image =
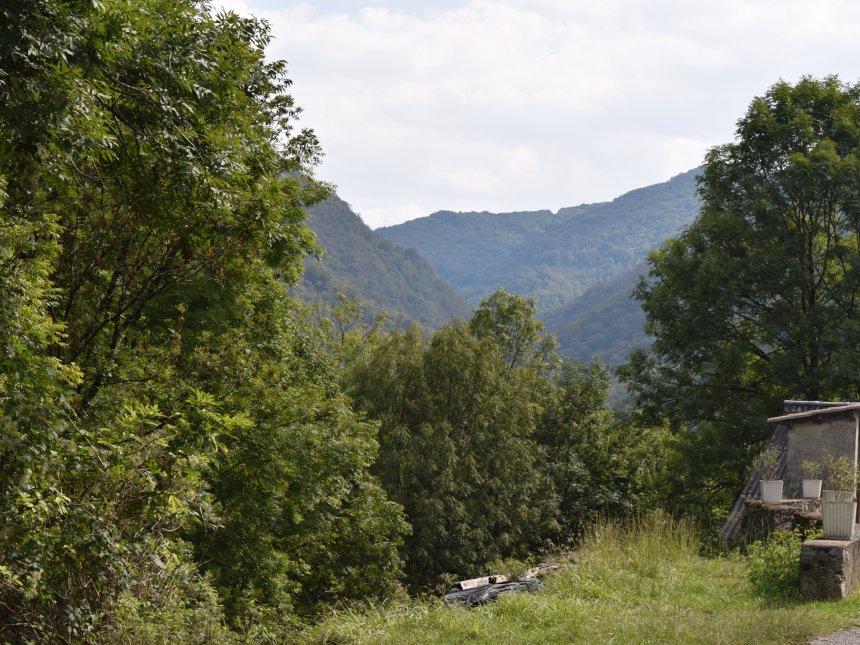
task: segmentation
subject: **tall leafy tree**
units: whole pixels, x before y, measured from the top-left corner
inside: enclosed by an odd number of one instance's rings
[[[469,322],[453,321],[426,339],[419,328],[374,334],[347,365],[347,388],[363,411],[380,423],[380,450],[375,469],[390,497],[403,506],[413,534],[405,539],[402,551],[410,585],[420,591],[448,574],[463,576],[481,573],[493,559],[530,556],[543,547],[575,540],[598,515],[622,515],[655,499],[649,491],[664,465],[664,433],[618,421],[605,405],[610,376],[601,364],[563,363],[553,354],[554,339],[543,334],[532,299],[500,290],[485,299]]]
[[[469,322],[470,331],[478,338],[492,338],[496,343],[502,359],[509,369],[527,366],[540,369],[547,367],[557,346],[554,336],[543,334],[545,326],[537,317],[536,298],[509,293],[502,287],[483,300]]]
[[[556,499],[550,478],[543,471],[544,453],[536,438],[543,402],[550,389],[544,348],[552,342],[541,336],[533,301],[501,291],[486,299],[469,323],[454,321],[425,340],[417,327],[376,338],[356,361],[349,376],[350,390],[363,410],[381,423],[377,470],[390,496],[403,505],[413,530],[402,549],[411,585],[418,590],[438,580],[441,574],[467,575],[480,572],[484,564],[497,557],[525,556],[557,535]]]
[[[380,424],[380,451],[374,468],[391,499],[403,505],[412,533],[401,546],[409,583],[413,590],[423,590],[450,575],[481,574],[490,561],[511,557],[527,557],[548,546],[575,541],[598,515],[619,516],[655,502],[654,485],[665,466],[666,430],[628,423],[605,409],[610,376],[602,364],[564,363],[553,353],[554,339],[543,334],[532,299],[500,290],[485,299],[469,322],[455,321],[427,337],[417,326],[388,333],[377,330],[357,345],[350,341],[344,359],[346,387],[362,411]]]
[[[82,2],[75,0],[11,0],[0,7],[0,237],[1,242],[0,424],[0,632],[3,640],[49,642],[110,639],[109,634],[170,634],[201,621],[219,629],[222,604],[233,627],[246,630],[263,621],[282,626],[296,607],[311,609],[317,602],[379,595],[392,588],[401,572],[396,552],[403,529],[398,508],[388,502],[367,470],[375,455],[375,428],[352,415],[321,355],[313,349],[301,322],[294,319],[283,285],[298,276],[300,257],[314,246],[302,209],[327,192],[310,174],[321,152],[312,131],[299,131],[284,62],[265,62],[269,30],[263,21],[213,13],[205,2],[190,0]],[[227,637],[207,628],[189,639],[220,641]]]
[[[564,538],[578,538],[587,526],[601,513],[605,516],[630,512],[633,500],[630,494],[631,478],[627,476],[627,459],[635,442],[637,430],[629,427],[622,429],[614,427],[613,413],[604,407],[611,377],[607,369],[596,361],[588,365],[581,363],[566,363],[561,367],[558,380],[545,407],[540,426],[539,440],[546,449],[547,471],[552,477],[559,500],[559,520]]]
[[[635,290],[647,317],[646,329],[655,339],[650,349],[634,353],[622,373],[646,412],[671,419],[678,433],[680,450],[675,470],[677,500],[701,507],[722,506],[738,488],[752,452],[768,434],[765,418],[779,411],[781,399],[857,399],[860,389],[856,368],[860,354],[860,87],[831,78],[805,78],[794,84],[779,82],[753,101],[738,123],[736,141],[711,149],[698,182],[702,213],[686,231],[651,255],[649,274]]]
[[[189,306],[176,364],[182,380],[206,389],[222,407],[243,413],[246,423],[213,439],[224,446],[214,468],[205,475],[217,507],[217,525],[198,524],[192,534],[197,556],[222,593],[228,617],[237,628],[255,621],[276,628],[288,615],[310,616],[326,603],[387,596],[397,591],[402,573],[398,549],[407,530],[400,507],[388,501],[378,481],[369,472],[377,453],[377,426],[360,420],[340,393],[328,358],[310,346],[308,323],[289,314],[293,304],[275,279],[269,287],[237,295],[237,301],[223,308],[207,299]],[[215,315],[223,321],[192,324],[192,311],[197,305],[204,320]]]

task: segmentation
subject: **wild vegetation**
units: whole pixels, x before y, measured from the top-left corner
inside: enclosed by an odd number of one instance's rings
[[[598,512],[623,513],[648,497],[644,480],[654,473],[626,455],[643,447],[636,438],[619,441],[620,427],[601,407],[608,377],[603,367],[559,364],[528,299],[498,292],[467,322],[453,322],[427,338],[416,328],[388,333],[356,323],[356,304],[344,302],[324,325],[286,295],[306,256],[319,250],[304,222],[307,208],[330,193],[311,173],[322,152],[311,130],[299,130],[283,62],[265,62],[268,28],[261,21],[214,13],[202,2],[151,0],[85,5],[57,0],[7,3],[0,55],[2,228],[0,468],[0,635],[12,642],[221,641],[279,641],[326,606],[397,596],[407,571],[409,587],[423,590],[444,575],[478,570],[489,558],[517,555],[576,536]]]
[[[795,594],[783,595],[785,582],[772,574],[765,595],[748,578],[750,571],[745,558],[700,556],[699,537],[690,522],[674,522],[658,515],[623,524],[611,522],[594,525],[562,570],[546,579],[546,587],[537,593],[505,595],[496,602],[469,610],[444,605],[441,601],[398,601],[362,612],[336,614],[304,634],[303,642],[372,644],[393,643],[460,643],[464,641],[494,643],[661,643],[696,644],[711,643],[797,645],[808,643],[813,636],[854,626],[860,603],[859,596],[838,602],[801,602]],[[768,557],[782,561],[793,557],[792,537],[769,549]]]
[[[408,583],[414,591],[425,589],[449,576],[479,574],[490,560],[525,556],[552,545],[565,544],[578,537],[598,515],[623,515],[655,505],[654,481],[663,467],[665,435],[664,430],[627,426],[604,408],[611,376],[599,363],[567,363],[557,359],[553,337],[542,334],[542,323],[536,319],[534,300],[499,291],[484,300],[469,322],[454,321],[426,338],[417,327],[369,337],[351,358],[343,383],[361,411],[380,422],[380,453],[374,469],[391,499],[402,505],[413,532],[402,548]]]
[[[384,310],[391,324],[410,325],[413,321],[425,327],[438,328],[455,317],[468,318],[472,309],[463,296],[449,284],[436,276],[432,267],[415,250],[402,247],[375,234],[345,202],[336,196],[309,207],[307,224],[324,250],[324,255],[305,258],[302,278],[290,291],[304,302],[321,303],[329,307],[340,304],[339,293],[351,300],[359,300],[370,318]]]
[[[680,641],[704,638],[702,630],[668,619],[676,614],[719,616],[726,634],[742,643],[749,627],[789,617],[795,637],[843,621],[843,607],[766,607],[750,595],[734,561],[700,558],[689,524],[658,518],[625,535],[615,522],[594,525],[599,517],[629,518],[657,506],[717,511],[761,435],[756,417],[778,396],[852,393],[857,253],[855,182],[859,90],[830,79],[775,86],[741,122],[739,142],[712,151],[701,183],[704,211],[690,229],[650,258],[651,278],[638,287],[655,343],[624,369],[640,407],[624,418],[605,409],[611,374],[601,363],[566,362],[538,319],[536,299],[496,290],[465,320],[455,319],[432,331],[368,323],[361,304],[342,297],[329,311],[301,305],[287,294],[299,279],[303,259],[321,251],[305,222],[307,210],[332,192],[312,175],[322,151],[312,131],[299,128],[284,62],[266,62],[267,25],[190,0],[113,0],[100,4],[59,0],[10,0],[0,13],[0,365],[0,640],[27,643],[282,642],[299,637],[352,639],[400,623],[390,639],[450,639],[454,627],[480,638],[492,620],[517,619],[521,627],[598,642],[614,634],[632,643],[646,628]],[[484,573],[491,562],[518,559],[582,541],[581,564],[559,575],[545,599],[560,611],[544,612],[516,598],[471,615],[412,603],[403,591],[429,591],[453,577]],[[581,207],[561,218],[556,234],[589,225],[610,211]],[[394,251],[403,262],[397,283],[422,264],[411,253]],[[399,598],[393,614],[357,612]],[[353,612],[312,628],[330,608]],[[730,595],[700,582],[708,576],[727,585]],[[677,599],[682,591],[698,593],[692,606]],[[757,148],[764,132],[778,151]],[[602,621],[624,616],[614,633]]]
[[[313,132],[297,130],[283,62],[265,62],[266,24],[231,14],[212,14],[206,5],[190,1],[99,2],[27,1],[5,3],[0,60],[0,177],[2,216],[0,440],[0,639],[13,642],[114,641],[116,634],[171,634],[182,623],[195,634],[227,626],[247,634],[284,632],[292,617],[312,613],[319,603],[385,595],[398,585],[401,568],[397,547],[408,530],[399,507],[388,501],[369,469],[376,455],[375,426],[358,418],[338,389],[325,357],[311,346],[312,329],[294,315],[282,284],[296,280],[301,256],[315,248],[303,221],[305,207],[327,192],[308,173],[321,154]]]

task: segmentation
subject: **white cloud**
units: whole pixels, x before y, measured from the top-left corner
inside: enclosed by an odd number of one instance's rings
[[[607,0],[600,2],[560,0],[473,0],[457,6],[388,1],[386,6],[331,9],[291,3],[278,9],[265,9],[265,0],[227,0],[231,9],[268,18],[275,36],[270,55],[289,60],[295,98],[305,109],[304,124],[317,130],[327,155],[318,174],[338,184],[340,195],[356,207],[371,226],[390,224],[441,209],[507,210],[553,208],[612,198],[627,190],[663,180],[700,163],[708,146],[728,140],[749,100],[778,79],[838,72],[845,80],[856,81],[860,26],[860,5],[836,0],[731,0],[719,2],[679,0]]]

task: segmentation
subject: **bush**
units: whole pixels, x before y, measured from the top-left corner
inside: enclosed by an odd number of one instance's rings
[[[524,578],[535,565],[533,558],[522,559],[512,558],[497,558],[487,564],[486,568],[488,575],[504,575],[510,580],[518,580]]]
[[[825,474],[825,478],[826,488],[838,491],[854,491],[858,475],[858,469],[853,458],[847,456],[837,457],[826,451],[823,458],[823,470]]]
[[[814,537],[811,532],[804,532],[796,528],[791,531],[777,530],[769,535],[766,540],[754,542],[749,546],[746,561],[748,578],[755,592],[770,599],[781,600],[796,598],[798,594],[798,583],[801,546],[804,540]]]
[[[770,445],[761,452],[758,458],[758,465],[762,470],[761,479],[766,480],[776,480],[779,475],[779,467],[782,451],[777,445]]]

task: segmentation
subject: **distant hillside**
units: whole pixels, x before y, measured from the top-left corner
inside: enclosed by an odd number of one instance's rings
[[[588,360],[596,356],[604,362],[614,365],[622,364],[631,350],[648,344],[649,338],[643,331],[645,317],[638,302],[631,299],[630,295],[638,280],[639,275],[647,272],[647,266],[643,263],[608,281],[596,283],[568,305],[548,313],[542,318],[548,329],[558,337],[561,353],[571,358]]]
[[[677,176],[667,182],[632,191],[612,201],[560,209],[557,213],[542,211],[507,213],[458,213],[442,211],[426,217],[375,231],[389,240],[417,249],[440,275],[462,291],[474,305],[498,286],[537,297],[539,313],[544,314],[569,304],[593,284],[611,279],[638,265],[649,251],[694,219],[699,207],[695,191],[696,169]]]
[[[404,248],[375,234],[343,200],[335,196],[309,209],[309,225],[327,252],[321,259],[309,258],[305,260],[305,274],[294,292],[298,297],[306,301],[336,302],[336,293],[340,291],[360,300],[369,311],[376,312],[383,308],[389,310],[397,322],[415,321],[430,327],[437,327],[447,322],[454,316],[469,317],[471,308],[465,298],[446,282],[438,278],[430,264],[413,249]]]

